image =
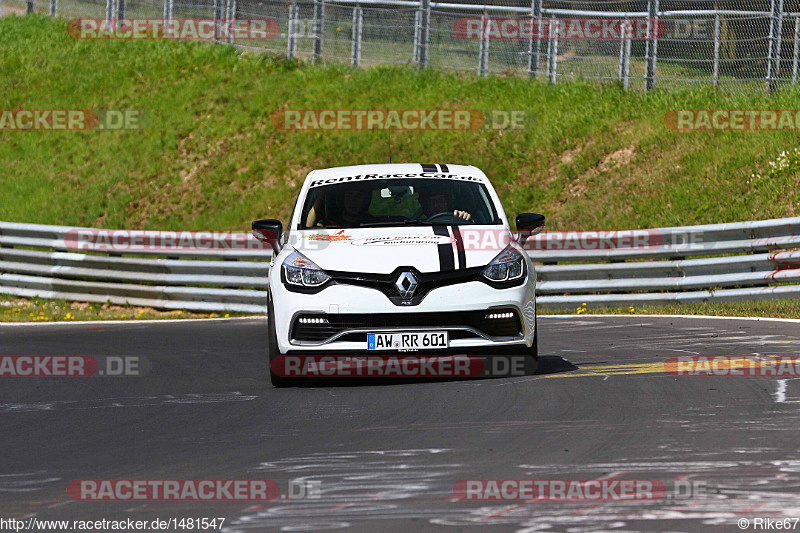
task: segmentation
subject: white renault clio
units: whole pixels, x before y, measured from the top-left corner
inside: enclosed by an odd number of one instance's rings
[[[378,164],[314,170],[307,175],[285,233],[279,220],[259,220],[252,223],[255,237],[271,243],[275,249],[269,274],[270,293],[268,315],[270,361],[285,355],[329,355],[410,354],[463,355],[522,354],[530,361],[528,372],[535,371],[538,364],[534,265],[523,249],[524,237],[543,228],[544,216],[531,213],[517,215],[518,237],[514,236],[494,188],[481,170],[472,166],[436,164]],[[294,385],[294,380],[271,370],[271,380],[274,386]]]

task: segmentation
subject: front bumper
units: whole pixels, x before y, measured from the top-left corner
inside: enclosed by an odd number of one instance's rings
[[[347,352],[358,353],[366,350],[366,334],[393,331],[448,331],[451,351],[462,352],[466,349],[483,349],[530,346],[535,333],[535,306],[533,283],[527,283],[507,289],[497,289],[476,281],[432,289],[420,304],[412,307],[396,306],[379,290],[351,285],[332,285],[316,294],[305,294],[288,291],[277,276],[271,282],[278,345],[281,353]],[[513,312],[518,320],[518,328],[506,328],[493,331],[482,321],[489,310],[493,312]],[[299,328],[299,318],[317,317],[328,320],[327,324],[310,324],[304,328]],[[309,334],[317,325],[319,334],[315,337]]]

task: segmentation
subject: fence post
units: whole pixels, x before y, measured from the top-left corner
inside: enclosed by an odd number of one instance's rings
[[[126,0],[118,0],[117,13],[117,21],[118,27],[124,19],[126,15]],[[52,0],[53,2],[57,2],[57,0]]]
[[[324,0],[314,0],[314,39],[312,59],[312,63],[316,63],[322,59],[324,30]]]
[[[363,10],[357,3],[353,10],[352,35],[352,39],[351,58],[352,66],[356,67],[360,66],[362,29],[363,17]]]
[[[172,0],[164,0],[163,14],[164,24],[165,26],[164,32],[167,37],[170,33],[168,24],[172,19],[173,5]]]
[[[50,0],[50,4],[49,15],[52,17],[57,16],[58,6],[57,0]]]
[[[655,84],[657,57],[657,31],[658,33],[657,21],[659,6],[658,0],[648,0],[648,15],[649,19],[647,25],[647,60],[645,78],[645,90],[649,91],[653,89]]]
[[[233,33],[234,23],[236,19],[237,11],[237,4],[236,0],[228,0],[228,5],[227,22],[229,30],[227,33],[227,39],[229,43],[234,43],[234,35]]]
[[[26,5],[26,14],[30,14],[34,12],[34,0],[27,0]]]
[[[714,38],[713,61],[713,83],[714,87],[717,87],[719,83],[719,68],[720,46],[720,30],[721,32],[720,18],[719,14],[715,14],[714,31]]]
[[[547,73],[548,79],[551,84],[556,84],[557,78],[557,66],[558,44],[558,32],[560,29],[560,23],[556,18],[551,18],[548,25],[549,30],[548,49],[548,66]]]
[[[770,23],[770,37],[769,52],[767,70],[767,76],[768,90],[771,92],[776,91],[780,68],[780,54],[783,12],[783,0],[772,0],[772,15]]]
[[[213,6],[214,14],[214,22],[215,30],[214,37],[215,41],[220,41],[222,34],[221,30],[222,8],[222,0],[214,0],[214,8]]]
[[[415,12],[414,33],[414,48],[413,52],[414,54],[413,61],[417,63],[419,62],[420,50],[420,39],[421,19],[422,13],[419,9]]]
[[[620,52],[619,79],[623,85],[623,89],[627,91],[629,89],[630,67],[631,42],[632,36],[626,37],[626,32],[632,23],[630,19],[623,19],[622,22],[621,29]]]
[[[489,43],[488,41],[489,25],[487,13],[485,11],[481,16],[481,30],[479,44],[479,57],[478,74],[481,78],[487,76],[488,60],[488,49]]]
[[[793,69],[792,82],[797,84],[798,72],[798,58],[800,50],[800,15],[795,18],[794,38],[793,57]]]
[[[528,71],[530,76],[536,77],[538,73],[539,60],[540,54],[541,18],[542,0],[532,0],[531,9],[531,37],[529,41],[529,51]]]
[[[298,14],[298,5],[294,2],[289,5],[289,12],[287,32],[287,57],[291,58],[295,57],[296,53],[297,26]]]
[[[422,68],[426,68],[428,66],[429,56],[429,41],[430,19],[430,0],[420,0],[421,4],[421,16],[420,39],[419,63]]]

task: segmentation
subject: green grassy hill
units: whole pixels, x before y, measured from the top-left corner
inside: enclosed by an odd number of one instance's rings
[[[66,21],[37,16],[0,18],[0,109],[143,109],[150,119],[144,131],[32,132],[0,131],[0,220],[90,226],[152,228],[246,228],[252,219],[268,216],[286,219],[305,174],[312,168],[388,161],[387,132],[290,132],[275,130],[269,118],[278,109],[360,109],[379,108],[526,109],[536,118],[526,131],[392,132],[392,155],[395,162],[471,163],[483,169],[495,183],[510,216],[525,210],[547,214],[549,228],[634,228],[758,219],[800,215],[800,178],[798,156],[793,150],[774,170],[768,163],[798,145],[798,132],[709,132],[679,133],[666,128],[663,116],[673,108],[800,108],[800,92],[783,93],[769,99],[763,96],[733,96],[706,88],[691,92],[626,93],[617,86],[575,82],[552,86],[515,77],[486,78],[401,67],[380,67],[358,70],[339,65],[312,66],[271,56],[245,55],[231,47],[190,42],[75,41],[67,35]]]

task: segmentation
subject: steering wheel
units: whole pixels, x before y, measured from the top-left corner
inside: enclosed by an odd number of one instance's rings
[[[456,220],[471,223],[475,223],[474,219],[464,219],[455,215],[453,212],[440,212],[430,216],[426,218],[426,222],[430,222],[438,218],[449,217]]]
[[[320,225],[324,228],[333,227],[338,227],[338,224],[332,221],[331,221],[324,217],[320,217],[316,222],[315,225]]]

